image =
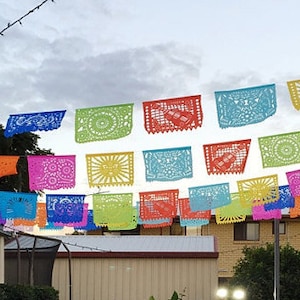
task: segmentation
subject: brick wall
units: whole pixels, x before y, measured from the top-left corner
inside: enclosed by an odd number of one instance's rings
[[[202,226],[201,231],[201,235],[213,235],[217,237],[217,242],[219,254],[218,265],[218,277],[231,277],[233,274],[233,267],[238,261],[238,259],[242,257],[242,250],[244,246],[250,247],[255,246],[262,246],[268,243],[272,243],[274,240],[274,236],[272,232],[273,225],[273,221],[260,221],[260,236],[259,241],[234,241],[234,224],[216,224],[212,219],[208,225]],[[280,234],[280,244],[284,245],[288,243],[296,249],[300,251],[300,220],[296,219],[284,218],[285,226],[286,230],[285,234]],[[189,233],[194,233],[198,231],[193,230],[195,232],[189,231]]]

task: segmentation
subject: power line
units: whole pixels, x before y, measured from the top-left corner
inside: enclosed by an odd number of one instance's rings
[[[35,11],[40,9],[40,7],[44,5],[47,1],[56,2],[53,0],[45,0],[38,5],[29,11],[18,19],[14,21],[11,23],[9,22],[5,28],[0,31],[0,35],[3,36],[4,36],[4,32],[13,26],[17,24],[23,25],[22,24],[22,20]]]

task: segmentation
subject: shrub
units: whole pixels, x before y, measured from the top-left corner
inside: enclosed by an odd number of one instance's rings
[[[183,300],[183,297],[187,296],[184,294],[185,290],[185,288],[183,292],[178,294],[177,291],[174,291],[170,299],[167,300]],[[150,296],[149,300],[154,300],[156,299],[152,296]]]
[[[17,285],[12,285],[0,284],[0,300],[12,300],[10,299],[19,300],[41,300],[39,299],[48,300],[57,300],[59,299],[58,292],[54,288],[47,286],[39,286]]]

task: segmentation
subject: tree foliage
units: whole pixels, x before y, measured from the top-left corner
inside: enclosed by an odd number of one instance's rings
[[[273,299],[274,285],[274,244],[268,244],[264,247],[244,248],[243,251],[243,256],[234,267],[234,275],[230,282],[231,287],[240,286],[246,288],[247,299],[258,300]],[[299,283],[300,273],[300,251],[296,250],[291,245],[287,245],[280,247],[280,300],[300,299],[300,287]]]
[[[28,167],[26,157],[28,155],[48,155],[53,154],[51,149],[43,149],[39,148],[38,144],[39,136],[35,134],[30,132],[26,132],[21,134],[17,134],[11,137],[7,138],[4,135],[5,128],[0,123],[0,155],[13,155],[20,156],[17,165],[17,175],[12,175],[0,177],[0,191],[8,191],[25,192],[29,192],[29,188]]]

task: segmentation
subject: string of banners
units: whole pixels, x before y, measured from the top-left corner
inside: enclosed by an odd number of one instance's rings
[[[139,224],[146,228],[170,226],[174,218],[179,215],[181,226],[199,226],[208,224],[214,209],[217,224],[224,224],[244,221],[247,215],[252,215],[254,220],[281,218],[281,210],[287,208],[292,219],[300,216],[300,170],[289,170],[286,174],[288,185],[279,186],[277,174],[237,181],[238,192],[232,193],[228,182],[208,185],[192,186],[188,188],[188,198],[180,198],[178,189],[139,192],[139,201],[133,204],[133,193],[103,194],[93,194],[93,209],[89,209],[88,205],[85,201],[86,195],[62,194],[46,194],[46,203],[39,202],[37,191],[45,190],[73,189],[76,185],[76,155],[27,155],[30,193],[0,191],[0,222],[10,228],[22,227],[29,231],[34,226],[45,229],[59,229],[65,226],[77,229],[92,230],[105,226],[112,230],[123,230],[134,229]],[[276,84],[255,87],[215,92],[215,97],[219,127],[223,129],[231,127],[240,127],[262,122],[277,113]],[[131,134],[133,125],[133,103],[127,104],[77,109],[75,113],[75,142],[80,143],[120,139]],[[174,131],[193,130],[201,127],[204,113],[201,104],[201,94],[184,97],[143,102],[144,128],[148,134],[169,133]],[[174,148],[160,149],[142,151],[145,170],[145,182],[168,182],[193,178],[192,146]],[[115,152],[111,153],[86,154],[86,165],[89,187],[120,186],[134,186],[134,152]],[[208,175],[231,174],[244,174],[252,139],[244,139],[203,145],[203,154]],[[258,137],[258,142],[263,168],[289,166],[300,163],[300,131]],[[19,114],[10,115],[4,132],[6,138],[25,132],[54,130],[60,127],[66,111],[57,111]],[[0,177],[16,175],[19,156],[0,155]],[[300,110],[300,80],[287,81],[291,104],[296,110]]]

